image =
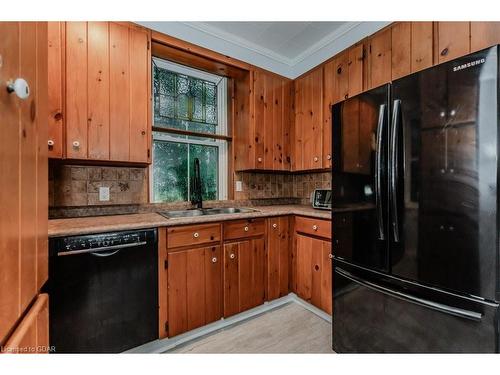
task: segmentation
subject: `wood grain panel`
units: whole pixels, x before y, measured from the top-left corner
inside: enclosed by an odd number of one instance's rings
[[[206,324],[220,319],[223,315],[223,280],[222,276],[223,262],[222,251],[220,246],[213,246],[205,249],[205,314]]]
[[[365,57],[364,46],[362,43],[348,49],[348,96],[351,97],[356,95],[362,92],[364,88],[364,61]]]
[[[66,22],[66,74],[65,78],[66,94],[65,114],[66,132],[66,154],[68,158],[81,159],[87,159],[87,141],[88,137],[87,130],[87,100],[88,96],[87,89],[87,22]],[[78,145],[73,145],[74,142],[78,142]]]
[[[239,298],[240,300],[239,291],[240,290],[239,283],[239,248],[238,243],[230,243],[228,244],[224,244],[224,270],[223,274],[224,294],[224,317],[226,317],[237,314],[239,311]]]
[[[411,22],[399,22],[391,27],[392,47],[391,60],[392,58],[392,80],[400,78],[411,73]]]
[[[322,288],[322,275],[323,271],[322,250],[322,241],[317,239],[311,239],[310,243],[312,247],[311,252],[311,297],[310,302],[317,307],[321,307]]]
[[[293,80],[286,80],[283,85],[283,100],[282,110],[283,114],[282,123],[282,146],[281,144],[282,168],[284,170],[291,170],[291,148],[292,140],[291,136],[293,120],[293,102],[292,104],[293,96]]]
[[[437,50],[438,62],[440,63],[448,61],[467,54],[470,52],[470,22],[438,22],[437,27],[438,31],[437,40],[438,46]]]
[[[411,72],[413,73],[427,68],[433,66],[433,22],[411,22]]]
[[[254,126],[253,125],[253,118],[250,117],[253,112],[254,99],[253,90],[253,76],[254,72],[250,71],[242,78],[233,80],[234,88],[234,93],[233,104],[234,112],[233,135],[236,140],[233,145],[234,155],[234,169],[237,171],[255,168]]]
[[[471,42],[470,51],[475,52],[480,50],[500,43],[500,22],[470,22],[470,44]]]
[[[297,234],[296,237],[296,249],[297,259],[296,264],[297,270],[296,291],[298,296],[306,301],[310,301],[312,294],[312,244],[313,238]]]
[[[167,248],[167,235],[165,226],[158,229],[158,288],[159,296],[158,294],[159,308],[159,338],[165,338],[168,334],[165,325],[168,321],[168,270],[165,265],[168,259]]]
[[[169,267],[168,274],[168,321],[169,325],[168,330],[168,336],[171,337],[183,332],[187,331],[188,327],[187,312],[187,251],[181,251],[168,254],[168,263]]]
[[[275,140],[273,128],[280,125],[275,123],[274,122],[274,113],[275,109],[274,104],[274,88],[276,83],[274,77],[268,73],[265,77],[265,88],[264,111],[264,123],[260,124],[256,123],[256,127],[263,126],[264,140],[264,169],[271,170],[273,169],[274,160],[273,145]]]
[[[322,241],[321,254],[322,263],[321,282],[321,301],[320,308],[329,314],[333,313],[332,312],[332,260],[330,256],[332,247],[331,242],[327,241]]]
[[[325,84],[324,89],[325,100],[330,104],[335,104],[347,98],[349,94],[349,51],[345,51],[335,56],[336,57],[324,66],[324,80]]]
[[[251,237],[264,235],[265,231],[265,219],[246,219],[244,220],[240,220],[225,222],[223,223],[224,233],[223,237],[225,241]]]
[[[273,85],[273,98],[270,103],[272,107],[272,124],[270,137],[272,141],[268,143],[268,153],[270,156],[271,160],[269,160],[269,168],[273,170],[283,170],[284,165],[283,161],[284,123],[283,124],[284,116],[284,81],[277,77],[272,77]]]
[[[292,158],[291,169],[295,171],[303,169],[303,133],[304,111],[305,79],[301,77],[295,80],[293,85],[294,87],[294,97],[293,114],[294,120],[293,124],[292,149]]]
[[[53,146],[49,148],[49,157],[54,158],[62,158],[63,154],[63,73],[63,60],[64,46],[63,33],[64,23],[60,22],[48,22],[48,79],[50,83],[48,87],[48,113],[48,139],[54,142]]]
[[[202,224],[200,225],[192,225],[167,228],[167,246],[169,249],[179,247],[198,245],[220,241],[221,237],[221,224]]]
[[[110,65],[110,159],[117,161],[128,161],[130,156],[129,147],[130,149],[130,78],[129,31],[128,27],[113,23],[109,23]]]
[[[391,81],[391,29],[389,28],[375,34],[370,40],[369,71],[369,87],[374,88]]]
[[[87,30],[88,30],[88,98],[88,157],[91,159],[109,160],[109,125],[110,107],[109,98],[110,94],[109,69],[109,33],[109,22],[88,22]]]
[[[265,136],[266,118],[265,114],[266,102],[266,87],[267,83],[266,76],[260,71],[254,71],[253,78],[254,109],[252,117],[253,117],[254,130],[255,164],[256,168],[264,168],[265,158]]]
[[[205,249],[196,249],[192,250],[186,251],[187,263],[186,273],[185,276],[187,280],[186,290],[187,310],[187,329],[190,330],[201,326],[205,324]]]
[[[132,29],[130,31],[130,132],[130,153],[129,157],[131,162],[148,162],[148,154],[150,134],[150,121],[149,110],[151,93],[150,92],[150,71],[151,69],[150,64],[149,33]]]
[[[289,264],[290,260],[289,231],[289,221],[288,217],[268,218],[267,255],[267,299],[272,300],[287,295],[289,291]]]

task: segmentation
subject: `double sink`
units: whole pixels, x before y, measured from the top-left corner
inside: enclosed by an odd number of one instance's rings
[[[227,207],[222,208],[203,208],[199,209],[179,210],[172,210],[160,212],[158,213],[168,219],[174,218],[193,217],[203,216],[210,215],[233,214],[242,213],[259,212],[258,210],[247,208]]]

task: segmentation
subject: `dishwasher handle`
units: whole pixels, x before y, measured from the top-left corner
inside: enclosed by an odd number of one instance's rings
[[[142,241],[138,242],[124,244],[106,246],[102,247],[85,249],[70,251],[64,251],[57,253],[57,256],[66,256],[83,254],[90,253],[95,256],[101,256],[101,257],[114,255],[120,250],[122,249],[140,246],[146,245],[148,241]],[[100,253],[110,251],[112,250],[116,250],[115,252],[102,254]]]

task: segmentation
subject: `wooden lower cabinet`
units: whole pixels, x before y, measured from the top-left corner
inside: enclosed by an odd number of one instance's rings
[[[290,248],[289,216],[282,216],[268,219],[267,250],[267,300],[271,300],[285,296],[289,293]]]
[[[332,274],[331,245],[330,241],[304,235],[296,233],[295,237],[296,267],[296,292],[299,297],[307,301],[328,313],[332,313]]]
[[[2,352],[9,353],[29,354],[40,353],[47,353],[49,350],[49,321],[48,298],[48,294],[40,294],[12,334],[5,345],[2,348]]]
[[[260,237],[256,238],[244,239],[237,242],[228,243],[224,244],[224,318],[260,305],[265,302],[266,288],[266,270],[265,237]]]
[[[217,320],[222,317],[222,268],[221,247],[218,245],[192,249],[173,251],[168,254],[168,336],[171,337]]]

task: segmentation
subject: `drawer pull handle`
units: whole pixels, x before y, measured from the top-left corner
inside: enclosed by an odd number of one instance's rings
[[[230,254],[229,258],[232,259],[236,258],[235,257],[235,254],[233,253],[231,254]]]
[[[315,232],[316,231],[318,230],[318,226],[317,225],[313,225],[312,228]]]
[[[198,238],[199,237],[199,233],[197,232],[196,231],[193,235],[194,238]]]
[[[277,228],[277,224],[275,222],[272,226],[273,228]]]
[[[247,226],[245,226],[244,229],[245,232],[248,232],[249,231],[249,227]]]
[[[212,258],[212,263],[216,263],[217,262],[217,258],[215,257]]]

